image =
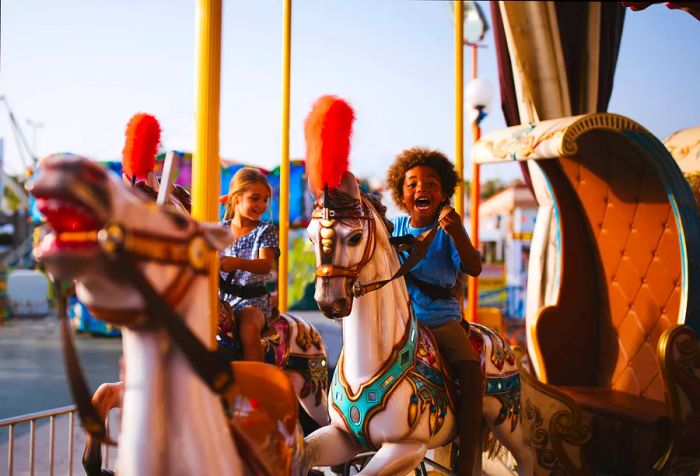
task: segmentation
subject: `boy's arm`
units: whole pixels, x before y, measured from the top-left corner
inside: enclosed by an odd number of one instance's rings
[[[257,259],[249,259],[234,257],[222,257],[220,263],[220,269],[226,272],[230,272],[238,269],[256,274],[265,274],[270,273],[274,266],[276,254],[274,248],[261,248]]]
[[[464,271],[468,274],[475,277],[481,273],[482,269],[481,256],[478,250],[474,248],[461,221],[459,216],[452,207],[444,207],[440,214],[439,223],[441,227],[451,238],[459,255]]]

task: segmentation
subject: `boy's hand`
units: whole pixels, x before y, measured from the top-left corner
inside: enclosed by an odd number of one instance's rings
[[[445,206],[441,211],[438,220],[439,225],[446,233],[452,237],[456,237],[459,233],[464,231],[464,229],[460,218],[456,211],[451,206]]]

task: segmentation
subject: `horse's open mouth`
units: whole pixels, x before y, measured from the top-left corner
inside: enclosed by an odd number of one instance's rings
[[[35,251],[36,257],[41,258],[60,253],[83,254],[87,253],[92,254],[97,247],[97,234],[102,225],[94,214],[87,207],[68,197],[57,198],[53,197],[37,197],[37,205],[40,212],[45,215],[48,224],[53,232],[45,237]]]

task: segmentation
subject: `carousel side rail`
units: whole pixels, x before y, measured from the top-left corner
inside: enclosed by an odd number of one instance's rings
[[[53,476],[55,474],[67,474],[72,475],[76,452],[78,451],[78,462],[83,449],[81,444],[77,445],[76,440],[85,440],[85,432],[79,424],[76,429],[77,409],[76,405],[70,405],[12,417],[0,419],[0,436],[7,429],[7,473],[1,473],[10,476],[17,474],[45,474]],[[17,447],[20,440],[26,437],[17,434],[20,426],[29,425],[29,432],[26,436],[27,441],[26,447]],[[24,448],[27,452],[27,470],[18,468],[17,460],[18,453],[22,452]],[[63,457],[56,455],[57,443],[67,445],[67,450]],[[108,445],[104,445],[104,466],[109,467],[110,455]],[[42,439],[40,428],[44,426],[48,420],[48,435]],[[67,420],[66,425],[62,428],[60,420]],[[109,432],[109,419],[107,419],[107,427]]]

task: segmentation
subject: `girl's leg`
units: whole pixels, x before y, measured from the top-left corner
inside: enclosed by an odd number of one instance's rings
[[[264,362],[264,358],[260,341],[261,333],[265,320],[263,312],[259,309],[254,307],[247,307],[239,312],[240,320],[239,329],[241,342],[243,349],[243,360]]]

